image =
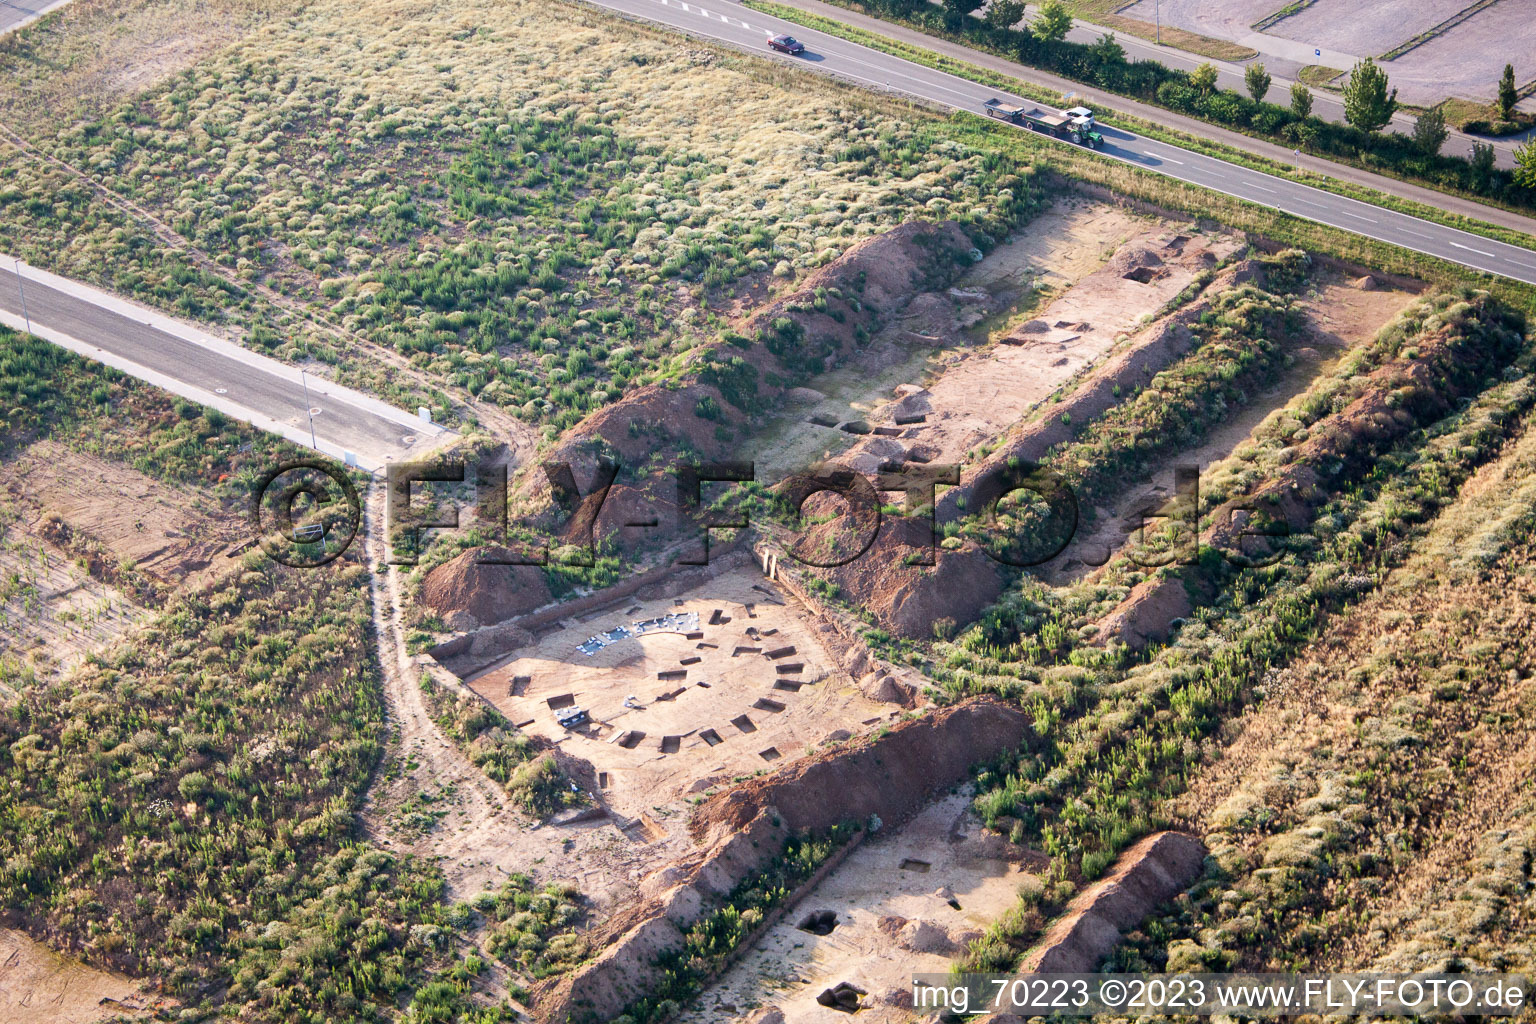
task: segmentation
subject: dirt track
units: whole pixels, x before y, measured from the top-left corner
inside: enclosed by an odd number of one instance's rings
[[[412,853],[438,861],[447,877],[450,898],[461,899],[498,885],[508,873],[525,872],[543,881],[572,881],[599,911],[636,881],[656,851],[626,838],[614,826],[602,822],[564,827],[540,826],[510,802],[503,789],[477,769],[441,732],[426,709],[419,687],[421,672],[435,669],[429,658],[406,656],[401,627],[397,571],[373,577],[374,620],[391,732],[385,763],[361,813],[364,832],[382,847],[397,853]],[[383,490],[375,487],[368,497],[366,519],[370,562],[377,564],[385,559],[377,527],[382,521]],[[447,805],[447,814],[423,833],[402,820],[425,794],[438,806]],[[445,670],[435,668],[443,683],[457,683]]]

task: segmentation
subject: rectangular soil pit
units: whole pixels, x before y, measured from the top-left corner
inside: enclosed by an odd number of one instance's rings
[[[667,754],[675,753],[680,749],[681,735],[669,735],[662,738],[660,746],[662,753]]]
[[[755,709],[767,711],[773,713],[779,713],[785,711],[786,705],[780,702],[765,697],[757,699],[752,706]]]
[[[606,789],[609,787],[609,774],[606,772],[600,772],[598,775],[598,780],[599,788]]]
[[[776,635],[779,631],[777,627],[764,630],[761,631],[760,635],[764,637],[770,637]]]
[[[898,425],[908,425],[926,423],[926,414],[908,414],[895,416],[895,423]]]
[[[536,720],[531,718],[525,721],[514,723],[514,728],[523,729],[534,724]]]
[[[701,650],[708,649],[713,650],[717,649],[719,645],[705,642],[697,643],[695,648]]]
[[[513,696],[524,696],[531,681],[531,676],[514,676],[508,691],[508,695]]]
[[[759,752],[759,756],[766,761],[774,761],[778,759],[782,756],[776,747],[770,747]]]
[[[687,675],[687,669],[679,669],[677,670],[669,670],[658,672],[657,678],[663,680],[685,679]]]
[[[685,639],[696,640],[700,640],[704,637],[704,633],[701,631],[696,631],[685,634]]]
[[[789,692],[797,692],[801,689],[802,683],[793,680],[779,679],[774,682],[774,689]]]
[[[634,749],[644,738],[646,734],[643,731],[631,730],[620,735],[616,742],[621,747],[628,749]]]
[[[904,858],[900,864],[900,869],[924,873],[928,872],[932,864],[928,862],[910,858]]]
[[[686,658],[680,659],[680,664],[685,666],[699,663],[703,659],[699,656],[691,656]]]
[[[723,742],[722,738],[714,729],[705,729],[700,734],[700,738],[704,740],[708,745],[712,746],[717,745]]]
[[[804,666],[803,663],[793,663],[775,666],[776,673],[781,674],[797,674],[803,671]]]
[[[732,653],[732,657],[736,657],[745,654],[755,654],[761,652],[761,648],[755,647],[745,647],[737,646]]]
[[[765,652],[764,656],[771,660],[795,654],[797,648],[793,646],[786,646]]]
[[[756,618],[755,611],[754,612],[755,605],[750,603],[744,605],[748,618]]]
[[[723,609],[713,609],[708,622],[709,625],[717,625],[722,623],[722,621],[730,621],[727,619],[723,619]]]
[[[744,733],[751,733],[757,731],[756,726],[747,715],[744,714],[731,720],[732,724],[739,730]]]
[[[575,705],[575,698],[573,694],[568,693],[548,698],[546,702],[548,706],[551,710],[558,710]]]

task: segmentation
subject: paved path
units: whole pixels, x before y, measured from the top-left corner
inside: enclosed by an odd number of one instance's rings
[[[378,400],[255,353],[135,303],[21,263],[8,256],[0,255],[0,323],[35,335],[148,382],[307,447],[311,445],[311,418],[317,450],[343,461],[350,452],[356,464],[370,471],[446,440],[446,430]]]
[[[0,37],[13,32],[31,23],[51,11],[69,2],[69,0],[0,0]]]
[[[1107,156],[1263,205],[1488,272],[1536,284],[1536,252],[1370,205],[1112,128],[1104,128]],[[984,99],[994,96],[1026,105],[1030,102],[963,79],[721,0],[591,0],[595,5],[635,17],[665,24],[870,87],[904,93],[951,108],[980,112]],[[799,58],[782,57],[767,49],[765,40],[778,33],[793,34],[807,45],[807,53]],[[1536,227],[1524,218],[1514,218],[1527,231]],[[1439,196],[1438,206],[1449,207],[1448,197]],[[809,0],[797,0],[796,6],[811,8]],[[966,50],[967,59],[987,56]],[[852,21],[841,10],[836,16]]]

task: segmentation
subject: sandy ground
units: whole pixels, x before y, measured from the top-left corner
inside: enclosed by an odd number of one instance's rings
[[[900,399],[902,409],[921,412],[924,421],[903,428],[898,437],[865,437],[841,457],[843,463],[862,472],[874,472],[883,461],[903,462],[916,453],[932,463],[965,463],[976,448],[1001,436],[1010,426],[1022,420],[1063,385],[1101,360],[1126,338],[1139,332],[1155,313],[1192,282],[1197,273],[1237,250],[1240,240],[1228,235],[1207,236],[1182,234],[1170,226],[1156,222],[1124,243],[1115,253],[1121,257],[1145,250],[1160,259],[1154,279],[1143,281],[1123,273],[1117,260],[1091,273],[1030,317],[1039,332],[1027,333],[1017,327],[990,346],[956,355],[923,392]],[[895,425],[897,409],[884,406],[872,410],[870,424]]]
[[[998,837],[987,835],[969,810],[969,794],[964,792],[936,801],[903,827],[872,837],[836,869],[679,1018],[686,1024],[711,1024],[740,1019],[756,1007],[778,1006],[789,1024],[832,1024],[850,1019],[847,1014],[817,1004],[817,994],[845,980],[866,991],[858,1021],[906,1021],[912,1013],[893,1004],[898,993],[910,994],[913,973],[945,973],[960,944],[979,934],[1017,901],[1020,886],[1033,876],[1022,870],[1016,851]],[[831,933],[820,937],[796,926],[819,911],[834,911],[837,923]],[[910,922],[928,922],[931,940],[910,943]],[[951,894],[961,910],[947,902]]]
[[[1471,0],[1320,0],[1316,4],[1277,23],[1267,31],[1271,34],[1325,48],[1366,55],[1379,55],[1429,29],[1468,6]]]
[[[497,888],[510,873],[527,873],[541,882],[573,882],[600,913],[631,892],[634,884],[668,852],[668,845],[637,841],[620,832],[611,821],[584,822],[563,827],[543,826],[516,806],[499,785],[474,766],[440,731],[424,704],[419,683],[424,672],[431,672],[445,685],[457,685],[457,679],[426,656],[408,657],[404,652],[398,572],[375,578],[374,615],[391,733],[378,783],[371,789],[360,815],[364,833],[381,846],[398,854],[412,853],[437,862],[444,871],[451,899],[466,899],[482,891]],[[383,521],[383,487],[374,487],[366,502],[370,560],[385,560],[379,528]]]
[[[20,931],[0,928],[0,1018],[8,1024],[85,1024],[123,1016],[136,1017],[162,1001],[144,993],[138,983],[124,976],[98,970],[58,955]]]
[[[16,504],[22,517],[35,523],[44,516],[56,516],[77,535],[85,535],[103,544],[120,562],[132,562],[136,568],[173,586],[194,580],[200,574],[226,568],[220,553],[245,534],[243,519],[223,513],[215,498],[194,488],[160,482],[125,465],[78,452],[46,439],[30,446],[0,471],[0,486]]]
[[[1299,301],[1309,320],[1308,334],[1290,347],[1294,361],[1275,384],[1254,395],[1223,424],[1211,431],[1200,445],[1177,455],[1151,476],[1130,482],[1111,506],[1095,508],[1066,549],[1039,571],[1047,581],[1057,585],[1081,577],[1109,560],[1140,532],[1143,523],[1162,513],[1175,494],[1175,468],[1194,465],[1202,472],[1231,455],[1267,417],[1304,392],[1319,377],[1330,371],[1348,350],[1369,340],[1414,297],[1410,292],[1387,288],[1365,291],[1352,287],[1336,274],[1320,278],[1314,294]]]
[[[850,447],[858,437],[809,422],[812,417],[833,423],[866,418],[889,399],[894,388],[903,384],[921,385],[943,373],[949,360],[973,347],[973,339],[958,329],[945,309],[933,318],[915,315],[898,321],[879,332],[854,363],[817,378],[811,398],[752,439],[750,457],[756,462],[759,479],[772,481]],[[1157,221],[1105,204],[1075,198],[1060,200],[974,266],[956,286],[956,292],[985,291],[989,307],[1005,310],[1032,304],[1040,293],[1048,295],[1068,288],[1098,268],[1128,239]]]
[[[550,740],[571,760],[589,766],[603,802],[631,836],[655,838],[678,830],[687,811],[686,799],[759,772],[777,761],[795,759],[838,732],[859,732],[895,714],[894,707],[867,700],[818,641],[819,626],[750,565],[720,574],[696,591],[680,598],[633,602],[550,631],[516,657],[469,680],[468,684],[528,734]],[[699,614],[698,638],[676,633],[654,633],[612,643],[588,658],[575,645],[614,626],[675,612]],[[571,731],[555,722],[553,706],[569,702],[588,711],[591,721]]]
[[[37,672],[65,671],[90,654],[98,652],[147,618],[150,613],[119,589],[91,576],[79,562],[79,543],[92,540],[100,544],[113,562],[132,565],[170,587],[195,582],[239,564],[220,555],[241,533],[240,518],[221,511],[215,499],[195,488],[167,485],[122,464],[84,455],[48,439],[32,444],[0,468],[0,653],[25,659]],[[74,537],[72,543],[61,547],[59,523]]]
[[[14,523],[0,539],[0,624],[0,649],[12,656],[24,656],[37,672],[65,672],[148,619],[151,613],[127,599],[120,591],[91,577],[66,555],[18,525]]]
[[[1536,10],[1527,0],[1503,0],[1384,66],[1403,103],[1431,104],[1449,95],[1484,101],[1494,99],[1505,62],[1513,64],[1517,83],[1525,83],[1536,77]]]

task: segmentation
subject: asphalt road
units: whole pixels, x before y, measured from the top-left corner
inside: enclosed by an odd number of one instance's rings
[[[68,2],[68,0],[0,0],[0,36],[13,31],[31,22],[45,13]]]
[[[1536,284],[1536,252],[1423,220],[1248,169],[1114,128],[1104,128],[1105,144],[1100,152],[1125,162],[1259,204],[1490,273]],[[596,6],[687,31],[872,88],[906,94],[947,107],[981,113],[984,100],[994,97],[1029,106],[1033,102],[880,52],[720,0],[588,0]],[[806,53],[790,58],[767,49],[766,39],[783,32],[804,42]]]
[[[1265,98],[1270,102],[1288,106],[1290,90],[1295,78],[1288,76],[1287,69],[1298,67],[1294,62],[1263,55],[1249,62],[1237,63],[1203,57],[1123,33],[1116,33],[1116,39],[1131,60],[1156,60],[1167,66],[1188,71],[1207,61],[1217,68],[1219,87],[1247,95],[1245,69],[1248,63],[1265,63],[1272,76],[1272,84]],[[1514,150],[1531,137],[1531,133],[1499,138],[1472,137],[1452,127],[1440,152],[1450,156],[1467,156],[1474,141],[1493,145],[1497,166],[1509,168],[1515,165]],[[1311,88],[1314,115],[1334,122],[1345,122],[1344,105],[1340,95],[1324,88]],[[1091,43],[1110,30],[1076,19],[1067,39],[1074,42]],[[1386,130],[1409,135],[1413,132],[1416,116],[1399,112]],[[1346,63],[1340,69],[1347,71],[1353,63]],[[1286,40],[1271,39],[1280,44]]]
[[[176,393],[309,447],[311,442],[309,409],[313,409],[314,436],[320,452],[339,459],[352,452],[358,465],[374,471],[392,459],[403,461],[442,438],[444,431],[379,401],[313,375],[301,380],[298,370],[207,335],[190,326],[128,302],[23,265],[23,277],[19,282],[12,260],[0,258],[0,321],[24,330],[29,321],[33,333]]]

